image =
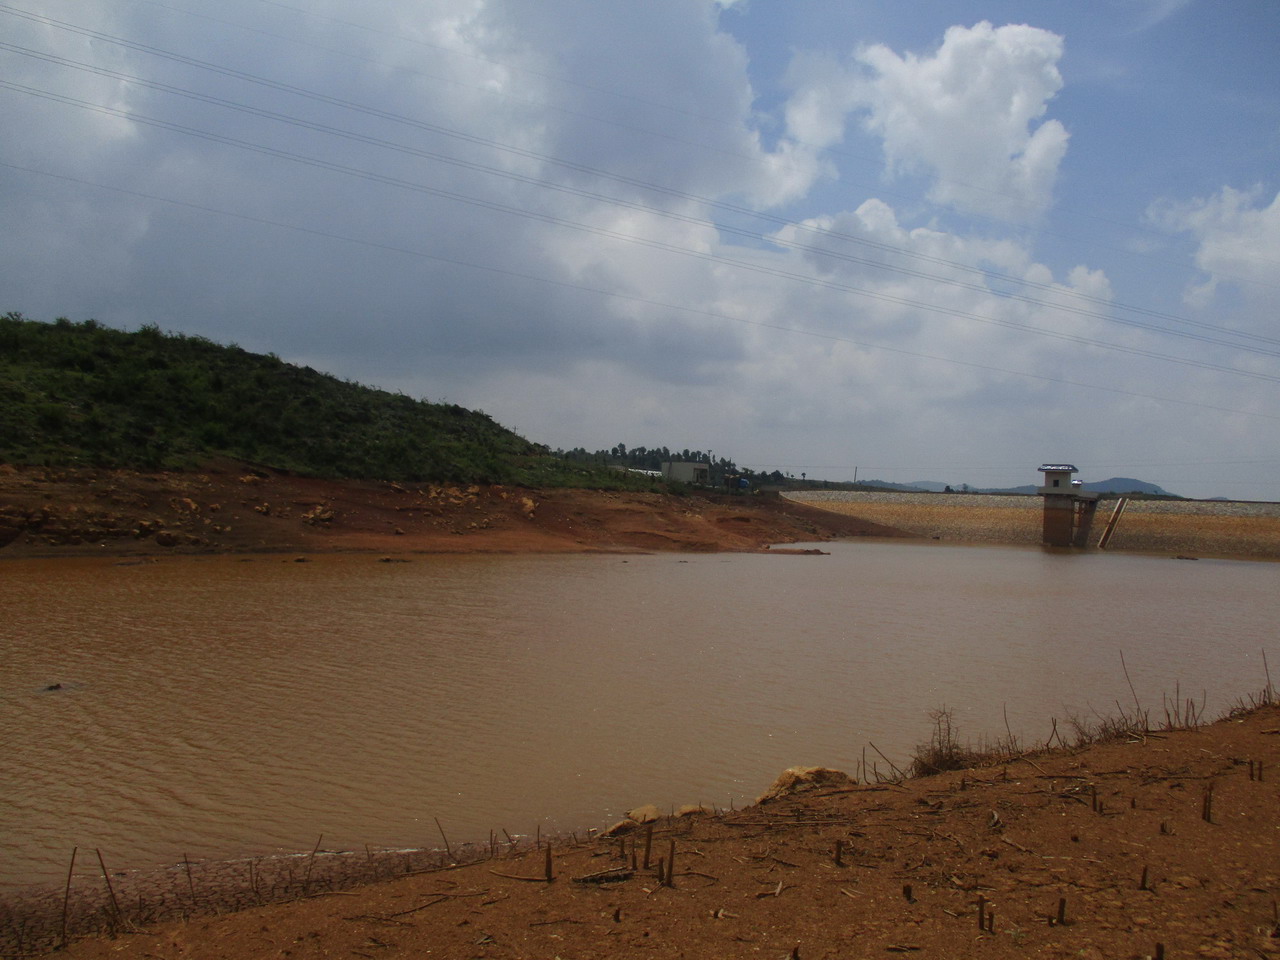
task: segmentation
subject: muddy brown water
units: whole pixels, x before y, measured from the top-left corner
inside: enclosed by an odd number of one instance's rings
[[[58,882],[73,846],[100,850],[113,868],[158,867],[182,860],[309,851],[322,833],[326,850],[438,847],[437,817],[452,841],[606,826],[634,805],[746,804],[790,764],[823,764],[855,772],[882,752],[899,764],[930,731],[929,711],[950,706],[962,737],[1002,736],[1006,724],[1027,741],[1046,738],[1052,718],[1091,717],[1133,704],[1121,652],[1138,698],[1158,719],[1163,695],[1206,696],[1213,716],[1265,683],[1262,653],[1280,670],[1278,568],[1272,564],[1050,553],[1033,549],[866,542],[823,545],[832,555],[434,557],[384,564],[371,557],[169,559],[129,565],[103,560],[9,561],[0,570],[0,887]]]

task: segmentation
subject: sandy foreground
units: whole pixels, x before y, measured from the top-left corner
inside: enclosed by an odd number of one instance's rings
[[[408,958],[740,958],[933,957],[1280,957],[1280,706],[1267,706],[1198,730],[1137,734],[1084,749],[1030,755],[983,768],[872,785],[829,783],[738,811],[668,817],[609,836],[567,838],[514,852],[502,837],[473,864],[439,869],[405,862],[411,872],[346,890],[328,880],[335,858],[295,859],[296,900],[210,915],[229,903],[230,880],[238,877],[242,899],[266,894],[264,880],[252,892],[244,863],[224,866],[219,889],[204,869],[189,879],[181,864],[157,881],[144,905],[120,892],[118,908],[96,889],[98,937],[73,941],[64,955],[75,958]],[[138,911],[156,910],[159,896],[184,920],[138,925]],[[46,912],[44,946],[58,941],[60,890]],[[4,944],[9,955],[20,953],[12,913]],[[27,943],[35,947],[36,924],[30,924]],[[95,896],[77,885],[73,899]]]

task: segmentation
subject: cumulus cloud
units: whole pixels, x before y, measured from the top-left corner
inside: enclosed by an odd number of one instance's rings
[[[1136,409],[1114,418],[1095,392],[1066,403],[1044,378],[1073,379],[1162,393],[1161,377],[1090,342],[1124,337],[1103,319],[1061,312],[1058,306],[1108,302],[1111,283],[1098,267],[1042,263],[1033,234],[919,221],[917,202],[891,203],[839,182],[841,159],[832,153],[860,117],[881,138],[892,170],[924,174],[934,201],[967,212],[1025,218],[1047,205],[1067,134],[1045,113],[1060,85],[1061,39],[1030,27],[952,27],[932,53],[906,54],[875,46],[845,58],[797,51],[780,83],[781,104],[765,113],[752,82],[764,72],[743,40],[721,29],[723,3],[653,0],[620,9],[573,0],[391,0],[357,9],[344,0],[293,6],[233,4],[199,20],[177,10],[45,0],[50,15],[381,111],[365,113],[35,25],[6,39],[370,138],[356,141],[2,53],[8,77],[241,141],[241,147],[6,93],[0,97],[6,161],[65,179],[0,167],[0,278],[11,299],[0,308],[197,333],[408,393],[478,407],[550,445],[637,443],[713,448],[747,462],[809,462],[832,445],[887,462],[962,442],[972,459],[999,459],[1051,428],[1082,442],[1098,435],[1091,411],[1145,437],[1154,415]],[[1205,274],[1240,272],[1236,259],[1274,242],[1275,204],[1228,192],[1168,215],[1201,238]],[[752,218],[750,208],[798,211],[795,224]],[[1068,344],[1029,330],[1074,334],[1089,342]]]
[[[872,73],[862,90],[867,107],[866,127],[882,138],[886,161],[892,170],[925,172],[934,178],[928,196],[935,202],[961,210],[1016,221],[1034,218],[1049,206],[1059,165],[1067,148],[1068,133],[1058,120],[1041,120],[1063,83],[1057,64],[1063,53],[1063,38],[1045,30],[1023,25],[994,26],[982,21],[973,27],[949,27],[940,48],[930,56],[900,55],[880,44],[866,48],[857,58]]]
[[[1188,305],[1207,308],[1224,287],[1238,288],[1246,301],[1254,305],[1275,304],[1278,299],[1275,277],[1280,264],[1280,192],[1268,203],[1261,187],[1244,192],[1225,185],[1216,195],[1187,202],[1161,201],[1151,207],[1149,215],[1153,221],[1169,230],[1191,234],[1198,244],[1195,256],[1196,265],[1207,277],[1188,287],[1184,295]]]

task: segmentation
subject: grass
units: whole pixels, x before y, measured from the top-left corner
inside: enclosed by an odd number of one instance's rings
[[[1203,692],[1199,702],[1193,697],[1184,698],[1178,685],[1172,696],[1162,695],[1161,718],[1153,725],[1151,712],[1139,704],[1135,695],[1135,707],[1131,711],[1116,703],[1116,713],[1109,715],[1096,714],[1093,718],[1071,715],[1066,718],[1065,735],[1056,718],[1052,718],[1052,731],[1043,742],[1026,746],[1009,730],[1007,722],[1005,737],[974,744],[961,740],[957,733],[952,711],[945,706],[930,712],[932,728],[929,740],[915,746],[905,772],[890,763],[890,775],[881,774],[876,766],[863,770],[863,780],[873,779],[877,782],[898,782],[903,779],[932,776],[943,772],[997,766],[1019,760],[1030,760],[1053,753],[1078,750],[1096,744],[1125,741],[1141,741],[1150,735],[1182,730],[1197,730],[1204,725],[1207,697]],[[1267,673],[1265,687],[1238,699],[1218,719],[1238,719],[1278,702],[1263,652],[1263,661]]]

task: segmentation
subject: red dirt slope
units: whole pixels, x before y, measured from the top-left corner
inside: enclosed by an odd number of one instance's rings
[[[409,484],[311,479],[225,462],[202,472],[143,474],[123,471],[59,470],[0,466],[0,556],[111,555],[194,553],[367,551],[400,553],[426,552],[753,551],[774,543],[869,535],[902,535],[891,528],[771,497],[698,494],[685,496],[558,489],[538,491],[512,487]]]

